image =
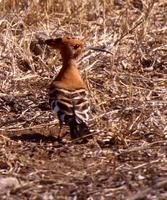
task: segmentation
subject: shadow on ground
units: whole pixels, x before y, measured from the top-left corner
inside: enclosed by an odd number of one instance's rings
[[[47,136],[37,133],[33,134],[29,134],[17,135],[13,136],[15,135],[10,136],[10,140],[11,139],[15,141],[22,140],[20,141],[31,142],[37,143],[42,142],[47,143],[54,142],[58,142],[59,140],[58,138],[51,136]]]

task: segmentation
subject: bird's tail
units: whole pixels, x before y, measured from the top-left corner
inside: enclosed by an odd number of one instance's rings
[[[91,137],[89,129],[86,123],[82,121],[83,122],[77,123],[78,122],[74,119],[69,123],[71,138],[74,139],[81,137],[86,138],[84,137],[88,138],[85,136],[89,136],[89,138]]]

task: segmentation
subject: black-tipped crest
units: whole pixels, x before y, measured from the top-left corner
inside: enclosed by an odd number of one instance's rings
[[[47,44],[47,45],[55,48],[59,48],[58,47],[61,43],[62,42],[62,38],[58,38],[54,39],[51,39],[45,40],[45,44]]]

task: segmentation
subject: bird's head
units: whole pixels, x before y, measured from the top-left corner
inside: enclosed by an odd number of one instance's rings
[[[81,40],[76,39],[67,37],[61,37],[63,38],[50,39],[46,40],[45,43],[46,44],[51,47],[55,49],[61,50],[60,51],[60,52],[62,56],[63,59],[77,59],[81,54],[84,47],[84,42]]]

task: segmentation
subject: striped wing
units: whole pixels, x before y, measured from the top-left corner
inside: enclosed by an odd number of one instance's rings
[[[89,119],[90,108],[88,100],[88,94],[86,90],[84,89],[80,89],[73,91],[66,90],[64,89],[57,88],[53,90],[52,90],[50,94],[50,101],[53,112],[57,114],[59,119],[61,122],[62,123],[69,124],[70,121],[75,119],[78,124],[85,122]]]

